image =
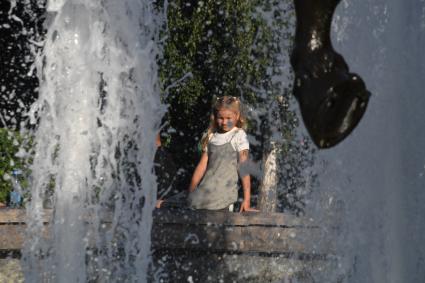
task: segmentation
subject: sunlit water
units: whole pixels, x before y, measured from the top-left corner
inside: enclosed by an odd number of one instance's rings
[[[155,148],[154,142],[165,107],[160,104],[156,60],[159,53],[158,44],[158,32],[162,19],[154,10],[152,1],[124,0],[65,0],[48,2],[48,31],[43,53],[38,56],[37,69],[40,80],[39,99],[32,107],[31,113],[34,124],[39,119],[35,139],[36,147],[32,170],[31,201],[27,208],[30,224],[23,254],[25,275],[28,282],[85,282],[96,279],[102,282],[145,282],[149,261],[151,216],[156,194],[156,182],[152,171]],[[51,236],[47,240],[41,237],[43,206],[54,207],[53,219],[48,227]],[[112,221],[111,227],[105,227],[102,223],[105,217]],[[113,215],[104,215],[106,210]]]
[[[384,1],[343,1],[337,10],[333,28],[333,41],[337,50],[344,55],[352,70],[362,76],[373,95],[364,118],[350,137],[338,146],[329,150],[322,151],[317,155],[319,178],[319,187],[315,189],[312,201],[314,214],[315,197],[324,198],[323,204],[339,200],[339,210],[335,212],[341,215],[343,228],[340,235],[333,238],[339,243],[340,254],[345,256],[341,259],[341,268],[345,269],[347,282],[423,282],[425,277],[425,205],[425,181],[424,176],[425,154],[425,121],[424,117],[425,101],[424,91],[425,65],[425,56],[423,50],[425,43],[425,2],[416,0],[402,1],[398,0]]]
[[[25,275],[28,282],[84,282],[92,280],[103,282],[145,282],[149,262],[151,214],[156,195],[156,185],[152,171],[155,135],[165,109],[159,100],[156,56],[160,54],[157,41],[162,19],[153,8],[150,1],[116,0],[57,0],[49,2],[49,28],[43,53],[38,58],[37,68],[40,80],[40,98],[32,107],[32,118],[39,121],[35,139],[37,146],[32,171],[32,199],[27,209],[30,225],[23,255]],[[318,176],[318,184],[307,203],[307,216],[320,223],[330,220],[342,225],[338,230],[324,228],[323,243],[332,238],[338,252],[338,263],[331,273],[315,270],[313,274],[318,282],[335,281],[340,277],[349,282],[422,282],[425,277],[424,216],[425,186],[425,121],[422,117],[425,104],[423,86],[425,58],[422,50],[425,43],[425,0],[362,1],[345,1],[338,7],[333,29],[333,39],[336,49],[344,55],[353,71],[360,74],[373,94],[365,117],[351,136],[337,147],[317,153],[315,170]],[[51,236],[47,241],[41,237],[43,206],[54,207],[53,221],[49,228]],[[284,88],[292,80],[286,53],[279,63],[283,73],[275,80],[282,80]],[[101,226],[105,218],[113,220],[110,227]]]

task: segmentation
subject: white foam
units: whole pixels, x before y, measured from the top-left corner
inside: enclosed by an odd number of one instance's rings
[[[127,282],[144,282],[149,261],[151,214],[156,198],[156,182],[152,172],[155,136],[165,109],[159,98],[156,58],[160,51],[157,44],[158,31],[162,17],[154,11],[152,1],[126,0],[69,0],[49,2],[48,10],[55,12],[47,34],[43,54],[38,57],[37,70],[40,81],[39,100],[31,107],[32,121],[40,117],[36,134],[36,151],[32,171],[32,200],[27,209],[31,222],[24,252],[25,271],[28,282],[85,282],[96,277],[111,282],[123,280]],[[47,197],[54,209],[53,224],[49,227],[53,239],[46,240],[41,237],[43,205]],[[110,229],[104,230],[101,221],[105,210],[112,211],[113,222]],[[87,250],[90,241],[95,248],[88,257]],[[88,213],[95,216],[86,222]],[[118,248],[113,242],[121,243]]]

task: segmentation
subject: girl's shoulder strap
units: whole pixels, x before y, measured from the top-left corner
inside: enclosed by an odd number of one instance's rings
[[[243,131],[244,130],[240,128],[236,128],[236,129],[231,138],[230,137],[230,141],[232,141],[234,137],[238,135],[241,130]]]

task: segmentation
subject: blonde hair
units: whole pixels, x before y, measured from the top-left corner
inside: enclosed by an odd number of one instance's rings
[[[236,97],[226,96],[215,98],[212,108],[212,112],[210,116],[210,124],[205,135],[201,138],[201,147],[203,152],[204,152],[208,144],[211,135],[216,132],[218,127],[217,125],[216,118],[219,111],[224,109],[232,111],[236,113],[239,117],[236,123],[236,127],[246,129],[247,124],[246,119],[242,112],[242,108],[241,103],[239,98]]]

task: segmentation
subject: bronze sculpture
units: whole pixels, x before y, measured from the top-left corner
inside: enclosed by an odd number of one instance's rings
[[[343,57],[334,50],[331,42],[330,33],[332,19],[335,9],[341,0],[294,0],[297,22],[294,47],[291,57],[291,61],[295,74],[293,92],[299,103],[304,123],[314,143],[320,148],[328,148],[337,144],[349,135],[363,117],[370,95],[363,81],[358,75],[349,72],[349,68]]]

